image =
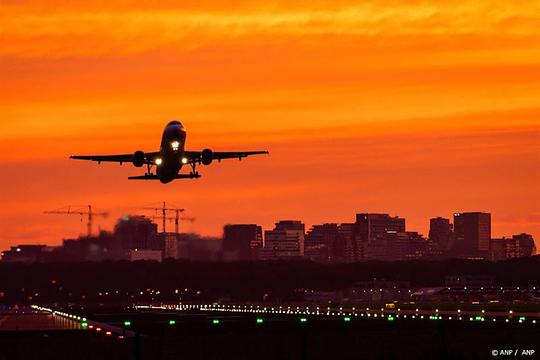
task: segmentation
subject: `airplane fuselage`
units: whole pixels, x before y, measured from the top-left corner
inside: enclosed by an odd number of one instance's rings
[[[156,163],[156,173],[162,183],[167,183],[175,179],[182,167],[183,163],[186,135],[186,131],[183,125],[177,121],[172,121],[168,123],[163,132],[160,149],[160,161]]]

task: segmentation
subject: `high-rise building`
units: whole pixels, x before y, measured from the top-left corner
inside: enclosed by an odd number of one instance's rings
[[[392,217],[388,214],[360,213],[356,215],[356,222],[354,228],[354,252],[355,260],[364,260],[384,257],[382,251],[387,247],[388,234],[405,232],[405,219],[396,216]]]
[[[487,258],[491,236],[491,214],[479,212],[468,212],[464,213],[454,213],[454,231],[455,241],[452,249],[455,256],[463,258]]]
[[[428,242],[424,237],[416,232],[403,232],[389,231],[384,234],[371,241],[367,242],[365,256],[367,260],[393,261],[414,260],[424,258],[428,249]]]
[[[517,253],[519,257],[525,257],[532,256],[536,254],[536,248],[534,239],[531,234],[522,233],[517,235],[513,235],[512,238],[518,244],[519,250]]]
[[[355,223],[341,223],[338,228],[338,232],[337,241],[342,251],[340,254],[340,260],[347,262],[354,262],[359,260],[360,258],[359,254],[363,253],[359,247],[355,233]]]
[[[315,225],[305,234],[305,257],[315,261],[334,262],[344,262],[348,260],[347,256],[348,252],[352,251],[353,230],[352,226],[346,226],[352,224],[344,224],[340,225],[333,223],[326,223],[328,224]],[[321,255],[326,253],[326,258],[322,260]]]
[[[123,216],[115,226],[114,234],[116,241],[120,242],[122,249],[155,249],[157,240],[157,225],[153,223],[150,219],[143,216]]]
[[[490,240],[489,253],[489,260],[494,261],[500,261],[515,258],[532,256],[536,254],[536,249],[533,237],[528,234],[517,234],[519,235],[514,235],[510,238],[506,237],[500,238],[495,238]]]
[[[262,251],[261,258],[265,260],[279,259],[296,258],[304,256],[304,247],[305,225],[300,221],[290,220],[276,222],[274,229],[265,231],[264,248]]]
[[[444,252],[449,250],[452,245],[453,241],[452,239],[453,235],[453,228],[451,223],[449,219],[440,217],[435,218],[431,218],[430,221],[429,240],[434,243],[438,245],[439,249]]]
[[[231,224],[224,226],[223,235],[223,244],[222,248],[223,252],[223,256],[225,260],[253,260],[257,259],[259,250],[263,247],[262,227],[255,224]]]
[[[361,213],[356,215],[356,234],[364,241],[370,241],[382,236],[385,236],[387,232],[405,232],[405,218],[396,217],[392,217],[388,214]]]

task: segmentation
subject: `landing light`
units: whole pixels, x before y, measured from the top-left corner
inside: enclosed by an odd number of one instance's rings
[[[160,158],[156,158],[155,161],[156,165],[161,165],[162,163],[162,159]]]
[[[182,164],[187,164],[188,160],[188,159],[184,157],[184,158],[181,159]]]
[[[174,151],[177,151],[179,147],[179,145],[180,145],[178,141],[173,141],[172,143],[171,141],[171,146]]]

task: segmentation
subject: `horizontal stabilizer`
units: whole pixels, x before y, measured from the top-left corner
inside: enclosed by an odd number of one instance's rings
[[[160,179],[157,175],[153,174],[149,175],[135,176],[131,176],[127,178],[130,180],[160,180]],[[174,179],[189,179],[198,178],[200,177],[199,173],[194,173],[189,174],[177,174]]]

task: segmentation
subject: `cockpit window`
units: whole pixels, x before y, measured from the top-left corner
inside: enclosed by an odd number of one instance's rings
[[[167,128],[169,126],[178,126],[181,130],[185,131],[185,128],[180,121],[174,120],[172,121],[171,121],[167,124]]]

